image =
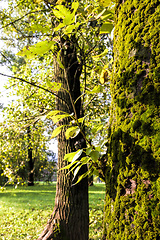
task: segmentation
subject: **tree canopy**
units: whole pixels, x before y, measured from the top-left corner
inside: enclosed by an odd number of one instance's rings
[[[1,10],[1,23],[2,39],[7,47],[1,53],[1,63],[6,64],[13,73],[10,79],[7,87],[11,87],[19,98],[19,103],[20,109],[23,102],[23,108],[28,111],[27,115],[23,112],[21,116],[15,112],[15,105],[9,109],[19,118],[19,122],[25,122],[26,126],[43,119],[46,115],[56,124],[65,117],[69,117],[72,119],[65,134],[67,139],[75,137],[81,131],[87,140],[89,149],[85,152],[89,155],[83,159],[82,164],[91,162],[90,174],[94,173],[99,175],[95,168],[98,164],[98,159],[101,153],[104,153],[106,139],[105,139],[108,117],[108,108],[110,100],[109,89],[109,77],[111,69],[111,40],[109,36],[113,28],[113,15],[114,13],[112,1],[97,1],[93,2],[87,1],[76,2],[69,1],[65,3],[61,1],[54,2],[50,1],[8,1],[8,7]],[[83,107],[85,115],[82,119],[78,119],[74,110],[74,106],[76,102],[72,102],[74,113],[69,109],[64,113],[54,111],[55,105],[55,98],[62,85],[54,80],[53,61],[53,57],[56,57],[59,67],[63,69],[66,68],[67,58],[64,58],[66,62],[62,62],[61,55],[63,51],[64,57],[67,52],[69,40],[72,39],[73,48],[76,44],[76,53],[78,57],[78,62],[82,68],[81,83],[81,97],[83,100]],[[53,132],[51,138],[56,137],[61,131],[64,126],[58,126]],[[85,121],[86,135],[82,130]],[[73,159],[78,160],[79,154]],[[97,144],[98,139],[98,144],[96,149],[93,145]],[[95,162],[93,167],[92,161]],[[79,169],[79,161],[77,165]],[[64,90],[69,92],[69,89]]]

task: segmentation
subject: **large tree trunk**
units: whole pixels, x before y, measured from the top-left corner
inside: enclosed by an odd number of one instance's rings
[[[156,240],[160,239],[160,196],[159,192],[160,186],[160,180],[159,176],[160,170],[160,74],[160,48],[159,41],[160,37],[159,33],[160,25],[160,2],[156,0],[152,1],[148,0],[141,0],[137,1],[128,0],[119,2],[116,6],[116,10],[114,38],[114,62],[113,77],[111,81],[111,91],[112,99],[110,121],[108,152],[108,161],[106,173],[106,198],[104,224],[104,239],[108,240],[117,239],[139,239]]]
[[[82,180],[79,184],[73,186],[72,178],[72,174],[67,174],[68,170],[59,170],[57,176],[57,183],[55,205],[51,218],[48,223],[45,229],[42,233],[38,240],[54,239],[59,240],[87,240],[88,238],[89,217],[88,208],[88,179],[86,178]],[[81,67],[78,62],[76,54],[75,43],[68,39],[67,46],[67,51],[61,53],[61,59],[65,68],[64,70],[60,68],[55,58],[54,62],[55,76],[56,81],[62,84],[63,87],[58,93],[59,98],[57,98],[57,109],[69,113],[74,113],[72,102],[74,102],[80,95],[80,82],[79,78],[81,73]],[[77,150],[77,145],[82,145],[78,147],[85,147],[86,143],[81,134],[80,134],[74,139],[66,140],[65,135],[65,130],[63,130],[58,137],[58,170],[65,166],[66,166],[67,162],[63,160],[66,153]],[[76,113],[78,118],[83,116],[81,102],[80,98],[75,105]],[[60,121],[59,125],[68,124],[71,119],[65,119]],[[84,166],[79,173],[80,175],[87,171],[87,166]],[[63,88],[69,91],[71,95],[69,95],[67,91],[63,90]],[[62,38],[62,45],[64,42]]]

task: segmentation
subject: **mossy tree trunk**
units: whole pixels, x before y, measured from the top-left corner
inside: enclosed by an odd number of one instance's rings
[[[160,171],[160,46],[159,41],[160,37],[159,33],[160,25],[160,2],[157,0],[152,1],[150,0],[127,0],[117,2],[116,9],[114,39],[114,62],[113,77],[111,81],[111,90],[112,100],[110,118],[109,140],[108,147],[108,161],[106,173],[106,198],[104,224],[104,240],[121,239],[137,239],[156,240],[160,239],[160,179],[159,175]]]
[[[57,182],[55,204],[54,210],[48,223],[46,227],[38,239],[39,240],[47,240],[51,239],[58,240],[88,240],[89,222],[88,190],[88,178],[84,178],[79,184],[75,185],[72,181],[73,177],[72,174],[68,174],[68,170],[60,170],[57,174]],[[59,99],[58,97],[56,103],[57,109],[71,114],[76,112],[77,118],[82,117],[83,115],[81,100],[80,97],[73,108],[73,102],[81,95],[80,90],[80,82],[81,66],[78,62],[76,54],[76,45],[72,37],[69,39],[61,39],[62,43],[66,46],[64,52],[62,49],[61,56],[61,60],[64,66],[64,69],[61,69],[58,64],[55,58],[54,63],[55,80],[62,84],[62,88],[58,93]],[[76,138],[66,140],[65,135],[65,129],[63,129],[58,137],[58,170],[64,167],[69,163],[64,160],[65,154],[77,150],[77,148],[81,148],[86,147],[86,143],[84,139],[80,133]],[[63,125],[67,125],[72,119],[63,119],[59,122],[58,126]],[[84,165],[80,171],[78,175],[82,175],[83,173],[87,171],[87,166]],[[75,180],[76,181],[78,180],[78,176]],[[66,89],[67,91],[63,90]]]

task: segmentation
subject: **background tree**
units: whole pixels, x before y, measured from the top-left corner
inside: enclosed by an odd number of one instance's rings
[[[0,153],[0,158],[3,170],[3,174],[8,178],[8,182],[13,183],[19,183],[29,181],[28,176],[31,172],[35,178],[40,177],[41,179],[43,170],[47,168],[49,171],[50,165],[55,166],[53,163],[53,159],[47,164],[48,158],[48,154],[46,150],[49,146],[49,138],[47,135],[49,128],[46,120],[45,122],[40,121],[36,123],[32,126],[30,126],[30,121],[32,122],[34,120],[25,118],[22,117],[26,115],[25,109],[21,105],[19,106],[18,100],[11,103],[8,107],[4,108],[3,113],[3,120],[0,126],[1,131],[0,136],[1,136],[0,149],[1,155]],[[34,166],[31,170],[28,165],[30,160],[28,154],[28,150],[31,150],[32,158],[33,164],[34,162]],[[28,126],[30,127],[30,133],[29,138],[27,130]],[[38,175],[38,170],[40,171]],[[54,161],[55,163],[55,156]],[[28,108],[27,111],[28,114]]]
[[[116,8],[114,38],[114,59],[113,76],[111,82],[111,95],[112,101],[111,105],[110,124],[108,148],[108,157],[105,176],[106,186],[106,200],[104,226],[105,228],[104,239],[159,239],[160,234],[159,215],[160,202],[159,194],[160,184],[159,186],[160,160],[160,140],[159,136],[160,128],[160,122],[159,118],[160,110],[160,87],[159,83],[160,79],[159,52],[159,27],[160,5],[159,1],[128,1],[117,1]]]

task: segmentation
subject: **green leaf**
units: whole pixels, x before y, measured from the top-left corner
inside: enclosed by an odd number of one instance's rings
[[[64,170],[64,169],[70,169],[70,171],[69,172],[72,171],[72,168],[75,163],[78,163],[79,164],[79,162],[77,161],[74,162],[74,164],[73,163],[71,163],[64,167],[63,168],[59,169],[59,171]],[[71,169],[70,169],[71,168]]]
[[[69,27],[68,25],[64,31],[65,34],[69,34],[73,32],[72,31],[75,29],[75,25],[69,25]]]
[[[87,156],[82,158],[81,157],[81,161],[82,165],[87,164],[91,158]]]
[[[91,153],[92,149],[92,147],[90,147],[86,149],[86,155],[89,155]]]
[[[99,5],[105,7],[107,7],[114,1],[110,0],[95,0],[98,1]]]
[[[53,110],[55,111],[51,111],[47,114],[46,118],[47,116],[48,118],[56,115],[59,113],[63,113],[62,112],[61,110]],[[66,114],[65,111],[64,113]]]
[[[91,157],[93,161],[97,161],[100,155],[98,151],[93,150],[90,154]]]
[[[65,125],[62,125],[58,127],[53,131],[50,139],[55,138],[58,134],[59,136],[59,132],[60,133],[62,129]]]
[[[73,162],[78,159],[81,155],[83,151],[83,149],[80,149],[75,152],[73,152],[66,154],[65,153],[64,160],[74,163]]]
[[[85,116],[83,117],[78,119],[78,123],[83,123],[85,118]]]
[[[72,127],[68,128],[65,134],[66,138],[67,139],[76,137],[79,133],[80,132],[80,128],[77,126]]]
[[[94,61],[98,61],[103,57],[107,55],[108,51],[108,49],[105,49],[101,54],[94,56],[92,56],[92,57]]]
[[[83,149],[78,149],[80,150],[77,150],[75,155],[72,160],[72,163],[80,157],[83,151]]]
[[[100,30],[100,34],[104,34],[111,33],[111,31],[112,31],[114,26],[113,25],[112,23],[107,22],[103,24]]]
[[[51,118],[54,123],[55,124],[64,118],[69,117],[70,117],[70,114],[66,114],[68,113],[64,114],[53,116]]]
[[[34,24],[28,28],[34,33],[37,32],[48,33],[50,30],[49,26],[43,26],[39,24]]]
[[[74,9],[73,13],[74,11],[74,15],[77,10],[79,6],[79,2],[73,2],[72,5],[72,9]]]
[[[55,15],[56,18],[61,19],[62,18],[63,20],[65,16],[63,12],[56,10],[52,10],[54,15]]]
[[[65,19],[66,15],[70,14],[70,10],[68,10],[65,6],[61,4],[62,5],[56,5],[55,8],[58,9],[61,14],[63,14],[63,15]]]
[[[106,9],[103,9],[96,17],[96,19],[98,19],[105,13]]]
[[[96,86],[93,88],[94,89],[89,92],[92,94],[98,93],[97,94],[101,92],[102,90],[102,86],[98,85],[99,86]]]
[[[74,176],[72,180],[72,182],[75,178],[78,172],[82,166],[83,165],[78,165],[74,171]]]
[[[72,33],[73,30],[77,28],[78,28],[81,23],[77,22],[79,23],[74,24],[76,25],[71,25],[67,26],[65,30],[64,31],[65,34],[69,34]]]
[[[77,152],[70,152],[72,153],[65,154],[64,159],[65,160],[71,162],[72,162],[73,157],[74,157]]]
[[[88,171],[79,177],[77,182],[76,183],[71,186],[73,186],[77,184],[84,178],[91,174],[94,175],[92,174],[93,170],[91,169],[88,170]]]
[[[73,14],[69,13],[65,16],[65,17],[63,21],[64,25],[66,25],[66,26],[70,24],[74,23],[74,19],[75,15],[72,13]]]
[[[70,24],[74,22],[73,18],[74,18],[75,15],[74,12],[72,13],[63,5],[57,5],[56,8],[57,9],[59,10],[53,10],[53,12],[56,17],[60,19],[63,19],[63,25],[65,26]],[[59,29],[57,30],[56,28],[57,32]]]
[[[38,43],[32,46],[28,46],[23,48],[20,52],[17,53],[18,56],[23,56],[28,58],[29,59],[30,59],[36,56],[36,55],[40,55],[43,54],[51,49],[52,45],[55,44],[55,41],[41,41],[43,42],[38,42]]]
[[[66,26],[65,25],[64,23],[61,23],[56,27],[54,29],[55,32],[59,31],[59,29],[60,29]]]
[[[87,176],[89,172],[88,170],[87,172],[82,175],[78,178],[78,180],[75,184],[71,185],[73,186],[79,183],[83,178],[87,177]]]

